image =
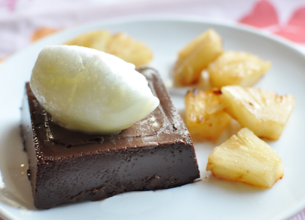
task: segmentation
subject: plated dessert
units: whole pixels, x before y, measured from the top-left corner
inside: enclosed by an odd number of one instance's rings
[[[105,129],[109,128],[112,134],[102,134],[95,130],[83,131],[78,127],[69,127],[70,119],[59,126],[61,116],[59,112],[56,119],[40,103],[45,103],[47,107],[54,110],[62,109],[65,114],[70,111],[72,112],[72,125],[81,123],[74,123],[73,114],[81,110],[70,109],[74,101],[69,102],[69,108],[61,105],[54,100],[52,106],[48,107],[49,102],[43,102],[48,99],[48,93],[40,92],[35,96],[31,88],[37,88],[45,82],[44,77],[50,73],[35,73],[35,69],[41,71],[42,65],[36,64],[31,82],[26,84],[26,91],[22,109],[22,135],[27,153],[29,157],[29,177],[32,187],[35,206],[40,209],[50,208],[58,204],[88,200],[101,200],[120,193],[131,191],[150,190],[170,188],[192,182],[200,176],[193,144],[190,136],[180,116],[172,103],[159,75],[155,70],[148,68],[139,69],[141,77],[144,76],[148,83],[151,93],[159,99],[160,105],[152,107],[154,110],[142,119],[134,123],[116,134],[111,126],[102,127],[102,131],[108,133]],[[80,95],[73,98],[78,99],[77,103],[91,99],[87,97],[83,100]],[[58,83],[65,80],[57,78],[56,86],[61,87]],[[44,59],[38,58],[38,62],[44,62]],[[130,117],[129,115],[123,115],[123,119]],[[91,111],[87,116],[93,117]],[[104,93],[113,98],[117,97]],[[153,99],[148,95],[146,99]],[[52,79],[46,81],[52,83]],[[148,107],[146,102],[144,109]],[[68,114],[63,117],[70,117]],[[57,46],[61,47],[71,47],[67,46]],[[57,87],[53,85],[51,89]]]
[[[138,68],[141,77],[130,78],[134,72],[134,65],[119,61],[95,50],[71,46],[47,47],[41,52],[34,67],[31,82],[27,84],[23,107],[22,134],[30,161],[29,176],[32,185],[35,207],[40,208],[49,208],[59,204],[87,200],[100,200],[123,192],[145,190],[170,188],[192,182],[200,176],[193,144],[189,133],[174,107],[158,73],[150,68]],[[192,90],[188,92],[185,98],[186,108],[186,123],[193,136],[214,140],[219,136],[233,118],[238,120],[243,129],[224,143],[214,149],[208,159],[207,170],[220,179],[243,182],[255,186],[269,188],[279,179],[283,177],[283,169],[280,157],[269,145],[256,136],[272,139],[278,139],[292,111],[294,104],[294,97],[290,95],[281,97],[269,91],[244,88],[257,82],[270,67],[270,63],[245,52],[227,52],[222,50],[222,39],[215,31],[209,30],[194,40],[179,52],[177,63],[174,69],[176,81],[182,85],[196,85],[200,80],[201,72],[206,69],[210,77],[210,82],[214,89],[207,91]],[[80,36],[66,43],[68,45],[78,45],[109,52],[140,67],[152,58],[151,51],[142,44],[121,33],[111,36],[108,31],[95,31]],[[131,46],[140,50],[119,50],[120,47],[125,48]],[[143,58],[141,62],[137,62],[137,57]]]
[[[5,185],[0,193],[3,198],[9,198],[4,194],[3,190],[8,190],[27,203],[22,203],[18,199],[16,205],[7,205],[6,201],[0,201],[0,215],[13,219],[52,219],[67,216],[74,219],[95,219],[99,217],[105,219],[123,216],[128,219],[137,219],[153,218],[160,219],[170,216],[176,219],[186,216],[196,219],[204,216],[208,219],[214,219],[222,215],[237,219],[288,219],[304,207],[304,196],[302,189],[304,179],[301,174],[303,165],[302,157],[305,153],[305,148],[301,147],[305,107],[301,98],[304,93],[304,56],[283,40],[241,26],[201,20],[179,19],[166,19],[156,20],[150,18],[126,20],[98,22],[94,25],[84,25],[68,30],[45,39],[5,61],[1,67],[1,72],[11,74],[0,74],[2,94],[6,94],[10,91],[9,95],[0,96],[6,103],[1,109],[1,126],[0,151],[1,159],[0,167],[2,179]],[[177,51],[203,31],[210,28],[217,30],[223,40],[224,50],[238,50],[254,54],[262,60],[267,60],[273,65],[254,87],[275,91],[280,95],[291,94],[296,97],[296,105],[278,141],[265,140],[281,157],[284,170],[284,177],[276,182],[271,189],[262,189],[245,184],[219,180],[205,170],[209,155],[214,148],[222,144],[239,130],[237,122],[233,121],[224,131],[216,141],[198,140],[194,143],[197,158],[202,179],[192,184],[165,190],[124,193],[99,202],[90,201],[63,205],[46,210],[39,210],[33,209],[33,205],[30,182],[25,174],[20,174],[28,169],[26,153],[22,151],[22,145],[19,138],[20,110],[25,82],[28,81],[38,54],[42,50],[44,45],[57,45],[75,37],[77,33],[84,33],[89,30],[96,29],[109,29],[113,31],[124,31],[149,46],[154,51],[154,59],[150,65],[158,70],[166,85],[170,85],[170,69],[173,65]],[[180,113],[186,108],[183,103],[187,88],[170,88],[169,92],[173,102]],[[22,169],[19,164],[25,164]],[[207,207],[202,213],[202,207]],[[15,178],[10,181],[10,176]],[[205,86],[197,89],[205,89]]]

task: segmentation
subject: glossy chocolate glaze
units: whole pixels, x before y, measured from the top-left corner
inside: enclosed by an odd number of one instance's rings
[[[153,69],[145,68],[140,70],[147,79],[153,92],[160,99],[160,104],[155,111],[142,120],[137,122],[129,128],[113,135],[94,135],[68,130],[52,122],[52,117],[40,105],[31,91],[29,84],[26,85],[26,93],[23,104],[22,121],[22,134],[25,144],[25,148],[29,156],[30,178],[32,185],[35,207],[40,208],[49,208],[59,204],[64,203],[87,200],[100,200],[123,192],[141,190],[161,189],[173,187],[189,183],[200,176],[194,149],[189,133],[172,103],[159,75]]]

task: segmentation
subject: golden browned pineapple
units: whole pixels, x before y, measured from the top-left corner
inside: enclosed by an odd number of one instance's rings
[[[113,35],[113,36],[110,42],[107,46],[106,52],[117,56],[126,61],[134,64],[137,66],[139,66],[147,64],[152,58],[152,51],[143,44],[140,42],[133,39],[126,34],[124,33],[120,33]]]
[[[254,186],[267,188],[271,188],[277,180],[283,177],[283,168],[280,156],[266,143],[253,134],[249,129],[243,128],[235,135],[213,150],[209,156],[206,170],[211,172],[215,177],[226,180],[243,182]]]
[[[253,131],[257,136],[273,140],[277,140],[280,136],[287,121],[294,107],[295,103],[295,98],[291,95],[278,96],[275,92],[259,89],[249,88],[245,88],[238,86],[226,86],[221,89],[223,96],[223,101],[226,107],[226,111],[241,124],[242,127],[246,127]]]
[[[105,51],[107,46],[111,40],[112,37],[109,31],[105,30],[96,30],[94,31],[88,32],[80,35],[74,39],[71,40],[65,43],[65,44],[70,45],[74,45],[87,47],[91,48],[106,52],[107,51]]]
[[[217,89],[211,90],[205,92],[196,90],[190,91],[186,94],[185,99],[185,103],[186,107],[185,111],[186,119],[186,124],[190,133],[192,137],[203,138],[213,140],[217,139],[218,137],[231,120],[231,117],[224,111],[224,107],[221,101],[221,91]]]
[[[124,33],[119,33],[111,35],[109,31],[105,30],[97,30],[99,31],[94,31],[83,34],[65,43],[65,44],[70,45],[74,45],[87,47],[95,49],[109,53],[114,55],[126,61],[134,64],[138,66],[144,65],[151,61],[152,57],[152,52],[150,49],[140,42],[135,40]]]
[[[175,65],[174,72],[176,81],[185,86],[193,84],[198,82],[200,78],[201,71],[207,67],[209,63],[216,59],[222,52],[222,40],[220,36],[213,30],[208,30],[199,36],[191,42],[183,49],[179,52],[177,61]]]
[[[238,85],[248,87],[246,86],[251,86],[257,82],[262,76],[271,66],[270,62],[262,61],[258,57],[248,53],[242,52],[237,52],[229,51],[221,54],[214,62],[210,63],[208,67],[208,71],[210,76],[210,81],[213,86],[220,88],[227,85]]]

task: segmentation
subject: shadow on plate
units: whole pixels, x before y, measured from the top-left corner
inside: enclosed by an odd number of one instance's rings
[[[205,184],[208,184],[210,188],[211,187],[216,188],[218,189],[216,190],[229,191],[239,194],[248,194],[262,192],[268,189],[264,188],[255,187],[244,183],[239,182],[235,182],[223,180],[221,180],[215,177],[209,172],[206,171],[202,176],[201,181],[202,186],[206,187]]]
[[[30,183],[27,177],[28,162],[27,155],[25,151],[23,151],[23,144],[20,135],[20,128],[18,123],[7,130],[6,138],[1,141],[2,148],[0,148],[0,200],[16,208],[31,210],[36,210],[33,204],[32,191]]]

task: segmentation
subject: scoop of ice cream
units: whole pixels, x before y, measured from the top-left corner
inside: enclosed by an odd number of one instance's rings
[[[46,46],[40,53],[33,69],[30,85],[33,92],[41,105],[52,115],[53,121],[69,129],[77,130],[89,133],[96,133],[107,134],[116,132],[127,128],[137,121],[143,119],[159,105],[159,100],[152,93],[144,76],[135,70],[135,66],[107,53],[83,47],[59,45],[57,46]]]

